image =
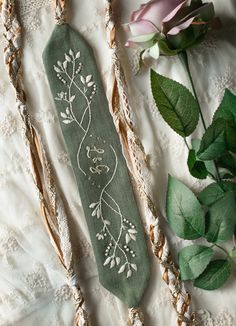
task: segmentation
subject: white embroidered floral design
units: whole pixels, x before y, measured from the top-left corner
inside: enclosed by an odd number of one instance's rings
[[[8,114],[4,115],[2,120],[0,122],[0,135],[5,137],[9,137],[17,131],[17,117],[10,112]]]
[[[54,295],[54,301],[60,303],[64,301],[70,300],[72,297],[72,291],[70,287],[66,284],[65,284],[60,287],[60,288],[55,290]]]
[[[118,203],[109,192],[108,187],[113,181],[116,175],[118,164],[118,160],[116,152],[112,145],[106,144],[106,141],[89,133],[92,121],[92,115],[91,104],[97,90],[97,87],[91,74],[84,76],[82,72],[83,65],[80,61],[80,50],[76,53],[70,49],[69,52],[64,54],[64,61],[58,61],[54,66],[54,70],[58,78],[66,89],[58,93],[54,100],[62,102],[65,106],[64,112],[60,112],[60,116],[64,124],[76,123],[83,134],[78,147],[77,156],[77,162],[80,172],[87,177],[91,184],[101,190],[99,200],[90,204],[89,207],[92,210],[91,215],[99,220],[102,226],[100,230],[96,235],[97,240],[110,242],[105,249],[103,266],[110,266],[110,269],[116,268],[118,274],[125,273],[128,279],[132,276],[133,272],[137,272],[137,266],[133,261],[136,256],[135,252],[131,249],[130,243],[136,241],[137,231],[134,224],[124,217]],[[72,92],[73,88],[76,88],[85,101],[85,106],[82,110],[82,115],[79,120],[75,112],[74,104],[76,101],[76,95]],[[113,234],[111,226],[112,224],[110,216],[105,212],[105,208],[113,214],[119,216],[119,231],[117,235]],[[81,166],[80,159],[84,148],[89,162],[92,162],[88,166],[88,171]],[[114,168],[104,163],[104,156],[109,151],[110,156],[114,156]],[[99,176],[104,175],[109,176],[108,180],[105,185],[98,184],[93,177]],[[99,145],[95,144],[85,146],[85,140],[89,137],[93,142],[94,138]],[[104,149],[100,144],[104,144]]]

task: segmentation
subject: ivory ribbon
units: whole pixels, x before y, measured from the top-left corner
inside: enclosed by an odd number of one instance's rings
[[[141,198],[146,208],[146,211],[150,221],[149,226],[149,235],[154,255],[158,258],[160,265],[163,280],[168,286],[171,294],[173,306],[177,313],[178,318],[177,322],[178,326],[195,325],[195,316],[192,311],[191,300],[190,296],[186,290],[184,284],[180,281],[178,269],[175,267],[170,250],[167,239],[160,227],[160,215],[157,211],[152,199],[151,194],[147,187],[147,183],[145,177],[148,173],[148,170],[145,153],[141,142],[135,132],[132,117],[132,110],[129,103],[127,87],[125,78],[121,64],[118,55],[118,46],[116,40],[116,28],[114,19],[112,6],[115,1],[109,0],[105,0],[106,8],[106,22],[107,38],[110,50],[111,50],[112,64],[111,70],[113,83],[112,92],[110,100],[111,105],[110,109],[125,152],[130,171],[134,178]],[[132,314],[130,318],[132,326],[134,323],[134,318]]]
[[[28,159],[31,167],[31,174],[38,197],[42,218],[53,246],[61,263],[65,270],[69,284],[72,290],[76,310],[75,323],[76,326],[88,326],[88,320],[84,305],[84,301],[77,277],[74,263],[67,218],[62,201],[57,190],[53,179],[51,166],[47,158],[42,141],[36,129],[31,122],[26,102],[26,96],[23,85],[22,66],[22,30],[17,15],[14,0],[3,0],[0,4],[2,11],[2,16],[4,27],[4,34],[7,44],[4,50],[5,56],[5,63],[9,74],[10,80],[16,92],[16,108],[20,115],[22,127],[22,134]],[[63,4],[63,0],[59,3]]]

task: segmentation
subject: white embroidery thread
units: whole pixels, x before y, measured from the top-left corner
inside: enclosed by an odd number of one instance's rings
[[[124,217],[118,204],[107,189],[114,179],[117,171],[118,163],[117,155],[115,150],[110,144],[106,151],[98,145],[85,146],[86,151],[86,155],[92,164],[87,168],[94,176],[111,173],[111,176],[107,183],[103,187],[100,185],[96,185],[101,190],[98,202],[92,202],[89,206],[92,211],[91,216],[96,218],[101,221],[102,227],[100,231],[96,234],[97,241],[103,241],[107,236],[111,239],[105,250],[104,267],[109,265],[110,269],[117,267],[117,274],[126,273],[126,278],[130,278],[138,269],[136,264],[130,261],[136,257],[135,251],[130,248],[129,243],[136,241],[137,231],[134,224]],[[67,88],[67,92],[61,91],[54,100],[64,102],[66,106],[65,111],[60,113],[60,115],[64,124],[76,123],[83,133],[83,136],[79,144],[77,155],[77,162],[79,170],[86,176],[93,186],[97,183],[92,179],[82,167],[80,163],[80,159],[82,148],[90,130],[92,119],[91,103],[97,90],[97,87],[91,74],[86,76],[81,75],[83,64],[77,61],[80,59],[80,50],[76,54],[70,48],[69,52],[64,54],[65,58],[64,62],[58,61],[54,67],[57,77]],[[76,118],[74,111],[73,103],[76,99],[76,95],[72,93],[72,87],[76,88],[84,98],[86,105],[83,111],[81,119]],[[114,214],[119,216],[120,228],[116,238],[110,229],[111,223],[108,217],[104,216],[104,207],[110,210]],[[103,163],[103,158],[107,151],[110,150],[115,160],[115,165],[112,174],[110,167]],[[96,140],[100,140],[105,145],[107,142],[90,134],[91,140],[94,136]],[[124,262],[121,264],[122,258]]]

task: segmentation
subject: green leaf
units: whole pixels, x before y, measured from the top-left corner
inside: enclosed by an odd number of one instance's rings
[[[184,280],[191,280],[195,279],[205,270],[207,266],[210,262],[214,254],[214,253],[213,249],[203,245],[192,245],[182,249],[179,253],[179,263],[181,279]]]
[[[234,153],[236,153],[236,124],[234,120],[230,120],[232,121],[227,121],[227,123],[225,131],[225,135],[227,147],[228,150]]]
[[[199,117],[199,113],[197,103],[195,99],[189,90],[184,86],[179,83],[161,75],[152,70],[151,71],[151,83],[152,93],[156,104],[161,114],[164,119],[173,130],[183,137],[189,136],[195,129],[198,123]]]
[[[210,177],[215,176],[216,178],[216,171],[215,166],[213,161],[205,161],[204,163]],[[199,139],[193,139],[191,140],[192,146],[192,147],[195,151],[196,153],[198,152],[200,148],[201,140]],[[196,155],[197,157],[197,154]]]
[[[213,119],[213,121],[217,121],[219,119],[224,119],[226,123],[225,130],[225,136],[227,147],[227,149],[235,153],[236,153],[236,97],[232,92],[227,89],[226,88],[225,93],[222,102],[220,105],[218,109],[215,113]]]
[[[224,95],[222,102],[217,110],[214,115],[213,120],[215,120],[219,118],[223,118],[223,119],[231,121],[233,116],[236,122],[236,97],[230,90],[226,89]]]
[[[213,183],[208,186],[199,193],[198,198],[201,204],[206,206],[209,207],[219,200],[223,198],[225,196],[225,192],[232,192],[235,197],[236,195],[236,184],[230,182],[224,181],[223,182],[217,183]]]
[[[193,192],[182,183],[173,177],[169,176],[168,185],[166,207],[167,218],[170,225],[172,229],[180,238],[189,239],[196,239],[204,235],[205,228],[204,217],[204,213],[201,206]]]
[[[228,280],[231,271],[230,264],[227,260],[215,260],[210,263],[206,269],[194,282],[194,286],[202,289],[209,290],[214,290],[220,288]]]
[[[227,170],[234,176],[236,176],[236,162],[234,158],[230,153],[227,153],[225,154],[217,160],[217,164],[219,168],[222,168]]]
[[[233,235],[236,222],[236,207],[234,195],[232,192],[226,192],[223,197],[210,206],[206,229],[206,233],[205,236],[208,242],[215,243],[221,243],[231,239]]]
[[[159,40],[158,43],[160,49],[160,53],[163,55],[168,56],[173,56],[178,54],[181,50],[174,50],[170,49],[168,45],[165,40],[161,39],[163,40]]]
[[[193,177],[200,179],[206,179],[208,172],[207,170],[204,162],[197,160],[195,150],[191,150],[189,151],[188,160],[188,167],[190,172]]]
[[[230,257],[235,258],[236,258],[236,247],[234,247],[230,253]]]
[[[211,126],[208,128],[203,136],[201,143],[200,148],[197,154],[198,158],[204,161],[213,160],[223,155],[227,150],[227,146],[225,138],[225,133],[226,123],[227,123],[224,119],[220,118],[213,122]]]

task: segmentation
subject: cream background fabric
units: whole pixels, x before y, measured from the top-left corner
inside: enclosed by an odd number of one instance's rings
[[[29,326],[33,325],[70,326],[73,320],[74,310],[70,289],[66,282],[66,278],[49,241],[41,221],[38,203],[26,160],[22,141],[20,120],[15,109],[15,97],[4,66],[2,54],[0,57],[0,242],[0,326]],[[73,173],[68,158],[42,63],[41,54],[54,26],[53,13],[49,0],[18,0],[18,4],[25,35],[24,62],[24,75],[29,108],[34,122],[41,134],[45,145],[53,163],[56,175],[70,211],[70,222],[73,229],[73,243],[80,258],[79,271],[82,288],[86,298],[93,326],[124,326],[127,318],[127,308],[114,297],[99,285],[96,267]],[[137,76],[138,52],[134,50],[125,50],[121,48],[120,55],[125,68],[130,89],[130,99],[136,118],[135,122],[137,131],[144,144],[150,167],[150,186],[153,190],[153,196],[164,215],[165,192],[168,172],[178,177],[194,190],[200,190],[207,182],[200,182],[190,176],[185,163],[187,154],[183,141],[164,122],[155,107],[150,92],[148,71],[143,70]],[[236,65],[235,61],[236,41],[236,6],[233,0],[214,0],[217,14],[222,17],[224,27],[220,32],[212,33],[204,43],[190,53],[191,68],[205,116],[208,124],[223,95],[223,91],[226,86],[236,93]],[[104,2],[99,0],[72,0],[72,25],[86,37],[94,49],[105,86],[109,79],[110,55],[107,45],[104,24]],[[202,320],[200,325],[211,326],[229,326],[236,325],[235,270],[230,280],[224,288],[213,292],[207,292],[189,287],[195,306]],[[166,325],[175,326],[176,315],[169,301],[169,294],[166,286],[161,279],[157,260],[153,259],[152,279],[143,301],[147,326]],[[157,71],[188,85],[188,81],[184,71],[177,57],[161,59],[154,67]],[[128,22],[129,15],[142,1],[134,1],[120,0],[117,10],[117,21]],[[168,233],[173,245],[179,249],[185,242]],[[122,43],[126,37],[120,28],[119,36]],[[4,41],[0,34],[0,51],[3,51]],[[195,135],[201,135],[201,125]]]

